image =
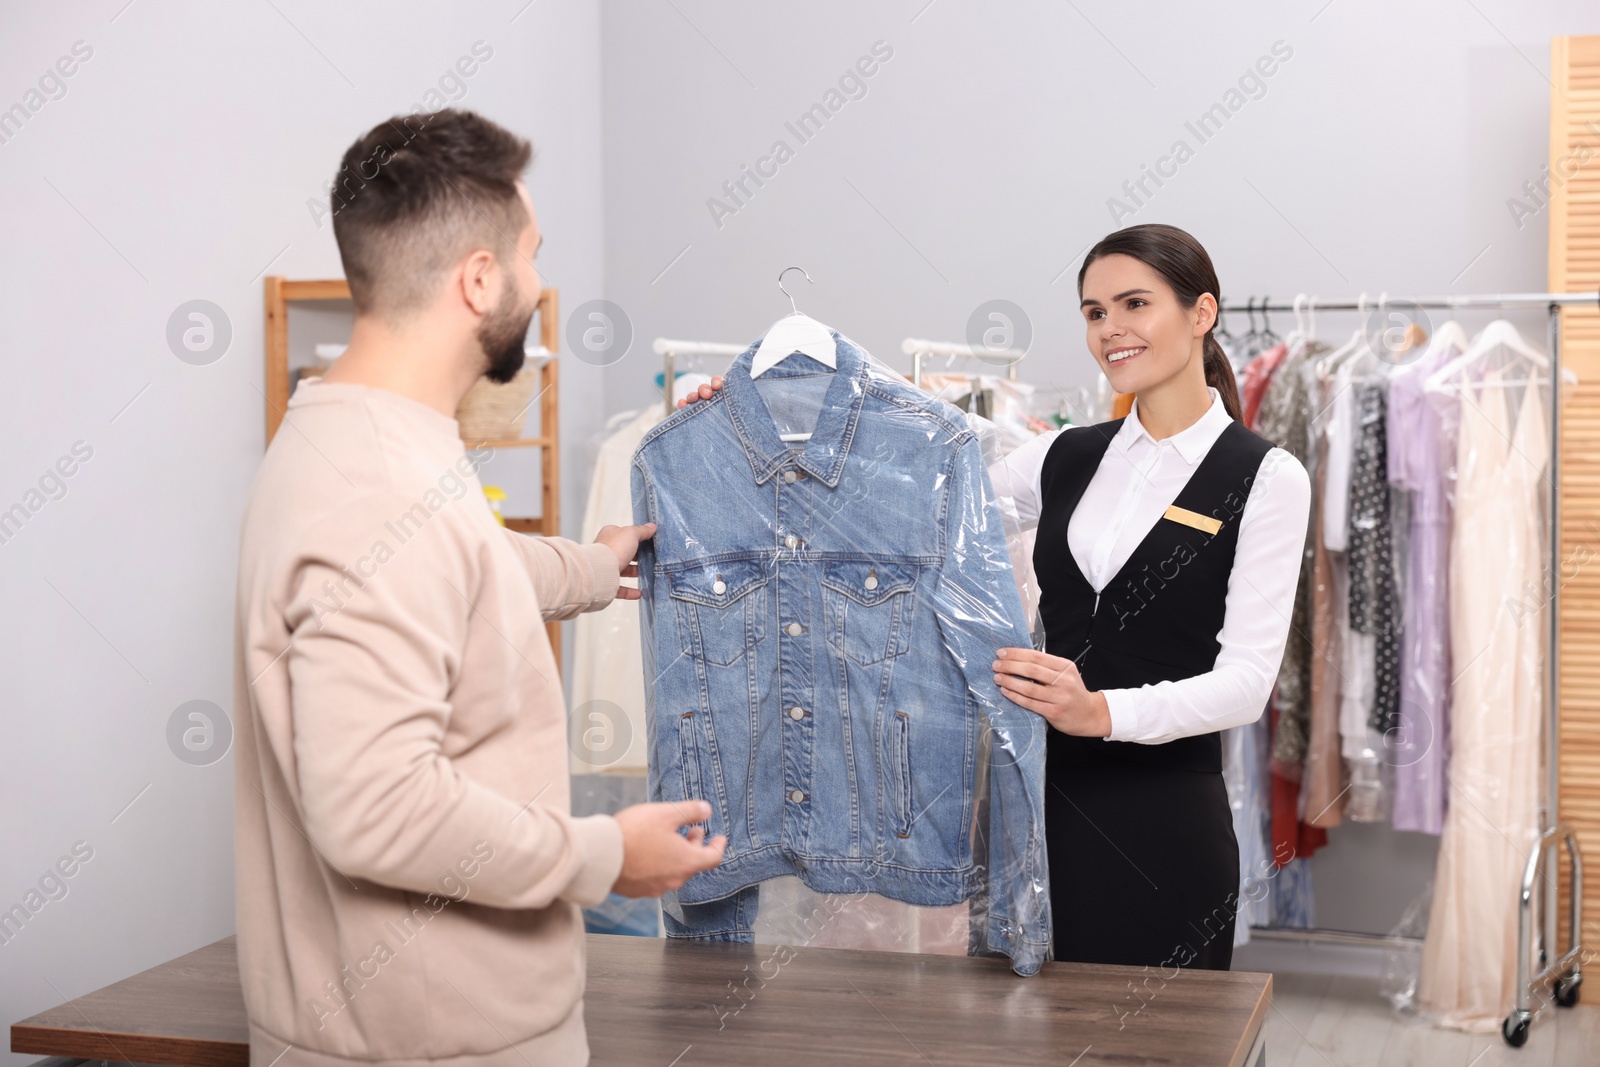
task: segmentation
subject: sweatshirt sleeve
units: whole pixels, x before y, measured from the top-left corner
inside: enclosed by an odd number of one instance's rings
[[[605,607],[615,598],[620,583],[618,561],[610,548],[600,544],[581,544],[564,538],[532,536],[505,529],[504,534],[512,540],[534,580],[541,609],[546,620],[562,620]]]
[[[562,899],[590,906],[604,898],[621,869],[621,829],[611,816],[576,818],[540,802],[547,790],[565,782],[529,783],[527,801],[504,795],[463,773],[442,751],[452,709],[449,694],[459,673],[481,572],[474,553],[449,526],[436,520],[394,550],[380,551],[384,515],[402,512],[403,502],[380,495],[352,503],[319,523],[290,573],[286,617],[292,636],[286,655],[290,682],[294,765],[306,837],[326,863],[348,877],[424,893],[435,891],[441,872],[449,871],[483,841],[493,848],[494,862],[483,865],[471,886],[476,903],[507,908],[540,908]],[[522,711],[562,718],[559,687],[549,689],[555,706]]]

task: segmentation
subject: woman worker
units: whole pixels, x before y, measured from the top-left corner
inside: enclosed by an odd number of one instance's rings
[[[1077,279],[1089,350],[1116,391],[1137,396],[1126,418],[1048,433],[1016,450],[989,472],[999,495],[1013,497],[1024,523],[1038,525],[1034,557],[1046,649],[1005,648],[992,666],[1007,697],[1048,720],[1046,823],[1056,960],[1226,970],[1230,963],[1240,880],[1239,854],[1221,769],[1220,730],[1256,721],[1267,703],[1284,652],[1308,526],[1311,487],[1301,463],[1242,426],[1235,377],[1216,338],[1218,280],[1209,257],[1194,237],[1169,225],[1138,225],[1111,234],[1089,250]]]

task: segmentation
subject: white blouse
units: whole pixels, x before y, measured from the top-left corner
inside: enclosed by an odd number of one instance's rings
[[[1104,691],[1112,724],[1110,739],[1153,744],[1255,722],[1266,707],[1285,649],[1309,523],[1311,482],[1301,462],[1277,447],[1263,458],[1241,518],[1234,564],[1229,581],[1218,655],[1213,670],[1186,679]],[[1180,492],[1231,419],[1214,387],[1211,408],[1191,427],[1157,442],[1138,421],[1138,401],[1111,443],[1068,524],[1068,546],[1081,571],[1098,593],[1117,573]],[[1041,504],[1041,474],[1047,452],[1061,430],[1026,443],[989,469],[994,488],[1001,497],[1011,497],[1025,528],[1037,527]]]

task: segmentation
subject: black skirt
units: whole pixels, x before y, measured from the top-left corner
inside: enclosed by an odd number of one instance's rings
[[[1225,970],[1230,967],[1240,882],[1239,855],[1226,788],[1221,773],[1111,762],[1055,764],[1049,768],[1045,810],[1056,961]]]

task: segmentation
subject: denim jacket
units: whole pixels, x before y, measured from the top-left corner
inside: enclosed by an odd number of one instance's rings
[[[1010,956],[1017,974],[1035,974],[1049,946],[1050,918],[1043,817],[1044,720],[1005,699],[993,681],[995,651],[1031,642],[978,440],[958,410],[902,382],[869,373],[866,353],[837,333],[837,370],[795,353],[754,383],[749,374],[755,345],[736,358],[719,393],[674,414],[648,433],[635,453],[632,476],[635,521],[659,526],[638,557],[653,800],[708,799],[708,835],[728,835],[725,860],[666,897],[668,908],[739,898],[737,929],[680,928],[684,935],[747,939],[744,890],[766,879],[794,874],[819,893],[875,892],[916,906],[951,906],[988,888],[987,945]],[[784,443],[760,389],[822,402],[809,442]]]

